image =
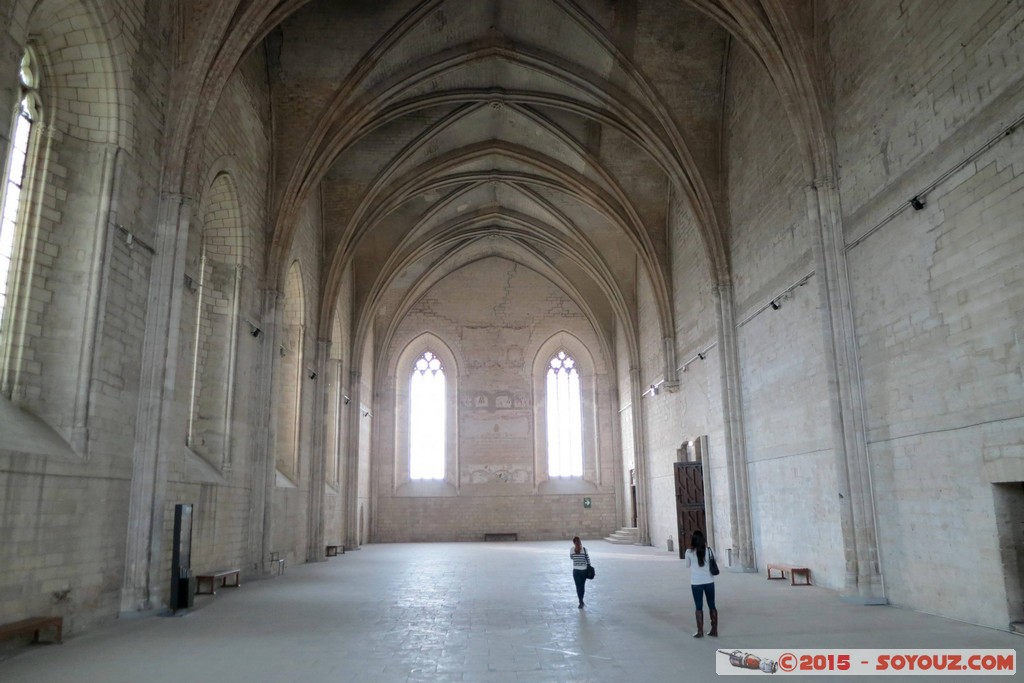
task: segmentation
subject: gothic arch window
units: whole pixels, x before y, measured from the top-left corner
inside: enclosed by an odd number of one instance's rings
[[[564,350],[560,350],[550,358],[546,375],[547,445],[548,473],[550,477],[583,477],[582,422],[581,418],[582,406],[580,376],[575,359]]]
[[[36,125],[40,118],[41,105],[38,93],[38,69],[32,48],[26,48],[21,60],[19,72],[20,98],[15,114],[9,157],[7,161],[0,224],[0,335],[8,336],[5,329],[10,327],[11,316],[6,304],[13,274],[16,249],[20,242],[20,229],[24,224],[26,197],[25,189],[30,159],[29,151],[34,142]]]
[[[543,341],[533,353],[533,400],[535,485],[540,493],[576,493],[593,492],[603,483],[602,461],[604,449],[600,439],[602,409],[599,388],[604,372],[603,356],[596,355],[590,344],[568,330],[560,330]]]
[[[394,390],[394,450],[392,456],[394,492],[400,496],[457,496],[460,487],[458,419],[460,402],[458,382],[460,362],[450,346],[441,337],[425,331],[412,339],[388,361],[389,386]]]
[[[78,0],[40,0],[21,4],[27,13],[12,26],[11,38],[23,45],[19,67],[2,89],[14,91],[14,107],[4,121],[3,137],[9,141],[0,160],[0,432],[0,450],[63,458],[86,455],[91,436],[122,418],[106,399],[114,392],[128,391],[138,373],[137,360],[143,346],[143,331],[124,318],[124,326],[109,324],[104,306],[130,311],[146,308],[153,254],[146,242],[145,228],[115,214],[113,189],[120,166],[132,155],[130,140],[121,134],[131,126],[131,109],[119,100],[117,60],[104,24]],[[110,387],[108,377],[119,377],[118,385]]]
[[[440,480],[445,478],[446,384],[444,367],[440,360],[432,351],[425,350],[413,364],[410,380],[410,478],[414,480]]]
[[[201,234],[193,236],[198,245],[190,244],[190,259],[193,263],[190,290],[195,301],[193,327],[190,331],[191,361],[190,393],[187,432],[187,443],[192,450],[223,469],[230,467],[230,446],[235,357],[237,342],[238,308],[242,272],[240,263],[242,240],[241,208],[230,175],[220,172],[210,185],[203,202]]]

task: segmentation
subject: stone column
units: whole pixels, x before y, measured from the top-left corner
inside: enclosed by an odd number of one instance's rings
[[[839,197],[833,178],[817,178],[807,192],[809,217],[812,224],[818,227],[814,250],[824,340],[825,364],[828,378],[842,539],[846,570],[844,598],[864,604],[886,603],[879,568],[873,497],[863,412],[859,362],[852,309]]]
[[[142,370],[131,482],[124,573],[121,596],[121,612],[130,612],[155,608],[162,604],[170,588],[160,584],[165,554],[163,537],[168,453],[182,446],[180,427],[172,418],[182,299],[182,285],[192,199],[178,193],[166,193],[161,197],[157,221],[155,255],[153,263],[141,363]]]
[[[349,407],[344,398],[348,392],[343,379],[343,364],[341,359],[333,358],[328,361],[329,370],[337,385],[334,391],[335,395],[329,402],[334,408],[328,416],[332,429],[330,433],[332,438],[325,445],[328,457],[336,459],[336,478],[338,499],[335,508],[334,514],[340,517],[340,521],[343,525],[346,518],[346,504],[348,500],[346,462],[340,456],[346,452],[347,424],[349,413]],[[342,525],[341,538],[331,538],[332,542],[344,542],[345,532]]]
[[[664,364],[665,368],[663,389],[668,392],[673,393],[678,390],[680,385],[676,356],[676,341],[674,336],[668,336],[663,339],[663,344]]]
[[[263,291],[263,304],[259,356],[254,384],[255,405],[251,455],[251,477],[248,546],[248,566],[257,576],[268,573],[272,522],[272,505],[276,465],[274,449],[275,426],[273,405],[273,376],[275,365],[277,330],[276,318],[281,294],[278,290],[268,289]]]
[[[345,535],[344,544],[347,549],[357,549],[359,534],[359,442],[361,411],[360,412],[361,372],[352,368],[350,372],[350,395],[351,401],[347,415],[347,426],[343,447],[344,451],[343,458],[345,470],[345,518],[344,523]]]
[[[727,459],[731,518],[730,531],[734,548],[737,554],[733,559],[735,565],[745,570],[755,570],[750,514],[750,503],[742,408],[742,401],[732,284],[716,284],[715,289],[717,321],[719,337],[719,362],[722,393],[722,407]]]
[[[633,419],[632,423],[637,493],[637,519],[638,541],[639,545],[650,545],[650,531],[649,527],[647,458],[643,404],[643,392],[641,386],[641,377],[639,368],[631,367],[630,372],[631,398],[633,409]]]
[[[324,527],[324,511],[323,507],[325,482],[326,434],[326,390],[329,385],[327,372],[330,349],[330,340],[318,339],[317,346],[317,355],[313,365],[316,376],[313,380],[313,404],[312,409],[313,421],[311,437],[310,482],[310,491],[308,499],[308,538],[307,561],[312,562],[325,560]]]

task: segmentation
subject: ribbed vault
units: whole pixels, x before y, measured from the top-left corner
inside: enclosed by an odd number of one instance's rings
[[[729,269],[706,177],[716,177],[717,96],[708,98],[724,49],[693,51],[693,90],[683,103],[666,101],[686,88],[675,82],[662,91],[633,59],[627,12],[598,2],[585,7],[565,0],[463,2],[431,0],[377,8],[367,3],[308,3],[281,24],[267,40],[281,77],[274,85],[279,131],[277,194],[268,278],[279,282],[302,205],[317,191],[324,207],[325,276],[321,335],[329,336],[332,310],[345,272],[352,272],[355,352],[368,332],[391,330],[407,306],[460,256],[500,237],[502,255],[533,269],[555,283],[586,311],[610,348],[616,326],[624,331],[630,357],[637,358],[637,283],[644,280],[654,293],[661,339],[674,331],[667,226],[672,196],[686,202],[698,221],[713,274],[725,278]],[[309,64],[310,51],[333,26],[343,26],[353,42],[335,47],[337,58]],[[690,24],[704,25],[710,43],[725,45],[721,28],[692,9],[674,8]],[[665,377],[675,376],[670,358],[666,358]]]

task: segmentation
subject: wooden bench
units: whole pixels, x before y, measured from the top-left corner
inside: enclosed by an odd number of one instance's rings
[[[62,617],[32,617],[0,626],[0,638],[4,639],[21,635],[33,634],[32,643],[39,643],[39,632],[50,627],[54,630],[55,638],[54,642],[62,643]]]
[[[810,580],[810,568],[785,564],[771,563],[767,565],[767,576],[768,580],[779,579],[785,579],[788,571],[792,585],[811,585]],[[802,576],[804,581],[798,584],[795,580],[797,576]],[[772,576],[773,571],[779,572],[779,576]]]
[[[345,553],[345,549],[344,545],[326,545],[326,556],[328,557],[337,556],[339,553],[339,547],[341,555]]]
[[[220,579],[222,587],[240,587],[240,569],[232,568],[196,575],[196,594],[207,594],[212,595],[216,593],[217,583]],[[229,583],[230,577],[233,577],[233,582]],[[208,586],[208,590],[204,590],[204,585]]]
[[[510,541],[514,542],[518,540],[517,532],[503,532],[501,533],[485,533],[484,538],[484,542],[501,542]]]

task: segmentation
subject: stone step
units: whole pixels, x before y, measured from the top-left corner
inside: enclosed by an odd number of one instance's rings
[[[636,544],[639,540],[639,530],[635,527],[625,527],[616,531],[610,536],[603,539],[608,542],[618,544]]]

